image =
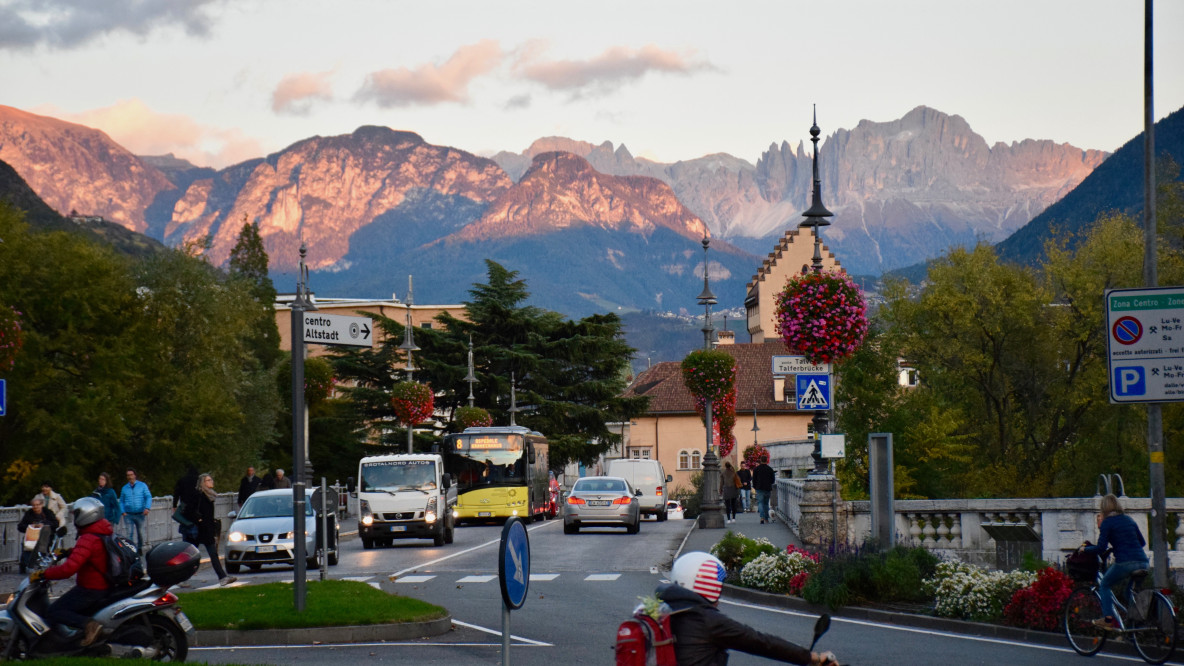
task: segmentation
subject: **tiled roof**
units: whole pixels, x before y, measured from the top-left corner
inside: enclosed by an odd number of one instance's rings
[[[795,404],[774,401],[773,388],[772,357],[776,355],[789,355],[788,350],[780,340],[761,343],[722,345],[716,348],[733,356],[737,363],[737,398],[736,409],[738,413],[752,412],[755,397],[757,413],[774,412],[797,412]],[[680,362],[661,362],[642,372],[625,393],[625,397],[650,396],[648,414],[693,413],[695,409],[694,400],[683,382]]]

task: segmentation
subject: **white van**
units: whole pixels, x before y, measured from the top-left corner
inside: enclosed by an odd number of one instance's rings
[[[665,521],[668,516],[666,505],[666,486],[672,481],[672,477],[665,474],[664,468],[659,461],[648,459],[621,459],[610,462],[607,475],[626,479],[633,488],[641,491],[640,506],[642,515],[656,515],[658,521]]]
[[[456,503],[456,488],[452,485],[450,474],[444,473],[442,456],[435,454],[394,454],[367,457],[360,459],[357,494],[360,508],[358,528],[363,548],[370,549],[377,545],[391,546],[394,539],[413,538],[429,538],[437,547],[453,543],[454,525],[453,507]]]

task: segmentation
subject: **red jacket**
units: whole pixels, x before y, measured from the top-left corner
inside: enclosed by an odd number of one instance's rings
[[[45,570],[43,577],[52,580],[67,579],[77,574],[77,586],[93,590],[107,590],[109,586],[106,576],[108,564],[108,555],[100,535],[113,535],[113,527],[105,518],[79,529],[79,537],[67,560]]]

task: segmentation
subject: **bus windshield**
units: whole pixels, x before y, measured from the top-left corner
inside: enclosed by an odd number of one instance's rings
[[[392,492],[404,490],[431,490],[436,488],[434,460],[395,460],[364,463],[361,468],[360,492]]]
[[[486,485],[526,485],[526,469],[522,436],[514,434],[490,434],[468,435],[461,434],[455,436],[450,445],[450,469],[461,490]]]

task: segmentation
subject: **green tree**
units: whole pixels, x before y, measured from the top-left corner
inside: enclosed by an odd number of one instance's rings
[[[268,272],[269,259],[264,247],[257,225],[246,221],[244,213],[242,229],[229,257],[229,273],[232,279],[242,281],[255,302],[252,308],[253,320],[246,337],[250,350],[263,368],[270,369],[281,359],[280,338],[275,315],[275,303],[277,294]]]

